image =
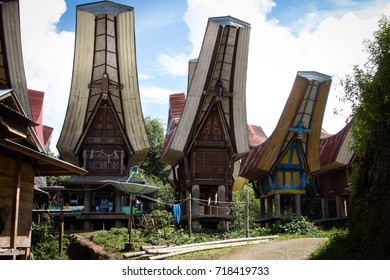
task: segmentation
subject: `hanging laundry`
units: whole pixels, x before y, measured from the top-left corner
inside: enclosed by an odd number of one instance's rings
[[[180,204],[174,204],[172,209],[173,213],[172,214],[177,224],[181,223],[180,222],[181,210]]]

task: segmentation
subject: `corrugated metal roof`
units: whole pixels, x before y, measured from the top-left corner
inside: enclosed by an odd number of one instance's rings
[[[166,154],[170,147],[174,136],[184,108],[186,97],[184,93],[176,93],[178,94],[174,94],[170,95],[169,100],[169,105],[168,120],[166,136],[164,141],[163,148],[161,154],[161,158],[163,158]]]
[[[248,124],[248,137],[251,148],[253,148],[260,145],[264,142],[265,142],[268,137],[266,135],[261,126],[251,125]]]
[[[348,123],[345,127],[336,134],[331,136],[327,135],[323,135],[321,138],[320,147],[320,154],[321,166],[324,166],[332,163],[336,161],[338,157],[340,150],[346,139],[351,127],[351,123]]]

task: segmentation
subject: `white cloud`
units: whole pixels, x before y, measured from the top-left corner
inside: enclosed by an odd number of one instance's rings
[[[188,64],[189,56],[185,54],[181,53],[173,55],[169,55],[165,53],[161,53],[158,57],[158,62],[164,74],[167,74],[175,77],[178,76],[186,76],[188,73]]]
[[[168,104],[170,94],[174,93],[174,91],[167,89],[162,88],[153,86],[145,86],[141,85],[140,88],[140,93],[142,101],[142,103],[147,103],[164,104]]]
[[[70,87],[73,58],[74,32],[57,32],[56,26],[61,16],[66,10],[66,5],[64,0],[20,0],[21,27],[22,37],[23,55],[28,88],[45,92],[43,120],[44,124],[54,127],[52,143],[52,148],[54,148],[61,130],[66,111]]]

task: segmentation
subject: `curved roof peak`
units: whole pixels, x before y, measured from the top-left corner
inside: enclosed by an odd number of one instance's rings
[[[115,17],[120,14],[126,12],[134,10],[134,8],[133,7],[120,4],[109,1],[101,1],[99,2],[95,2],[86,4],[78,5],[77,6],[77,10],[88,12],[93,14],[96,16],[103,14],[110,14]]]

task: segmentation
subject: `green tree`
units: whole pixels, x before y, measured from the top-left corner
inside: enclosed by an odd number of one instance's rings
[[[233,217],[231,228],[235,230],[245,229],[246,215],[246,195],[247,189],[249,196],[249,222],[250,226],[254,226],[254,220],[259,217],[259,200],[255,198],[255,195],[252,187],[247,183],[246,183],[242,189],[238,191],[232,192],[232,203],[230,207]]]
[[[164,210],[170,210],[169,204],[173,204],[175,200],[174,189],[169,185],[168,181],[169,169],[163,164],[159,161],[161,152],[162,150],[165,136],[165,132],[163,125],[159,119],[153,119],[149,117],[145,117],[145,123],[146,129],[151,147],[148,155],[145,161],[141,167],[143,175],[149,185],[158,186],[161,190],[150,195],[158,201],[154,206],[155,209]]]
[[[151,147],[148,155],[145,161],[142,166],[142,168],[147,177],[152,175],[155,176],[164,183],[166,183],[168,177],[169,171],[167,167],[159,161],[161,152],[163,147],[164,139],[165,135],[165,131],[161,122],[159,119],[151,119],[150,117],[146,117],[144,121],[145,121],[146,130],[149,140]]]
[[[390,178],[390,57],[390,25],[388,17],[383,16],[379,22],[379,29],[375,32],[373,41],[365,41],[366,49],[369,55],[368,60],[363,68],[355,66],[351,75],[347,76],[343,83],[345,94],[343,99],[352,102],[352,116],[353,122],[352,131],[354,140],[353,147],[361,160],[354,167],[352,178],[351,221],[350,232],[353,244],[361,251],[361,258],[390,258],[390,224],[388,223],[390,215],[390,190],[389,186]]]

